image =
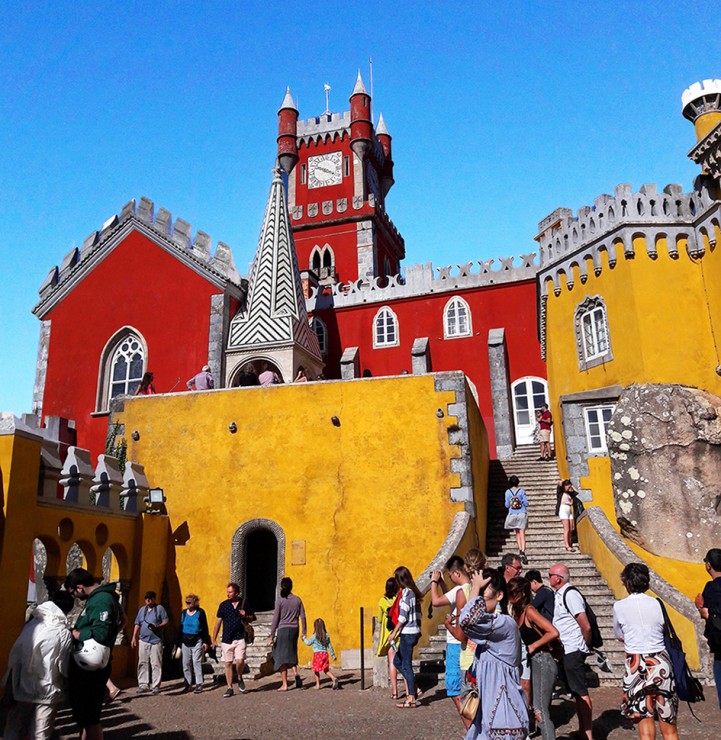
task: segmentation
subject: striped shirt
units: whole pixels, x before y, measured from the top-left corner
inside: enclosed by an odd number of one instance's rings
[[[408,587],[403,589],[399,609],[399,614],[398,623],[402,626],[401,630],[403,634],[421,634],[421,606],[414,592]]]

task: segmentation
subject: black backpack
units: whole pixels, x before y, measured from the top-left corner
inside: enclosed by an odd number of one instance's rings
[[[709,613],[704,630],[704,635],[708,643],[710,651],[716,655],[721,653],[721,615],[720,615],[709,609]]]
[[[588,619],[591,630],[591,647],[596,648],[600,648],[603,644],[603,638],[600,631],[595,613],[579,589],[574,586],[569,586],[564,593],[563,598],[563,605],[570,614],[566,601],[568,593],[572,590],[577,592],[580,594],[583,601],[585,613]]]

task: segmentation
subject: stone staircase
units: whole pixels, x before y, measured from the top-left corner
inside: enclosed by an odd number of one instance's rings
[[[597,670],[593,655],[586,662],[596,677],[589,676],[590,685],[620,685],[623,673],[624,651],[621,643],[614,637],[612,627],[612,606],[615,598],[596,568],[591,556],[579,552],[569,553],[565,551],[562,524],[555,515],[556,491],[559,475],[555,461],[547,462],[537,461],[538,450],[537,446],[520,446],[509,460],[491,461],[489,473],[488,516],[486,551],[491,567],[497,567],[504,552],[517,552],[514,533],[503,528],[507,511],[503,505],[508,476],[517,475],[529,499],[526,555],[530,563],[523,569],[539,569],[546,582],[549,567],[558,562],[564,563],[570,570],[572,583],[580,589],[596,614],[604,640],[603,651],[608,657],[615,672],[611,674]],[[443,680],[445,641],[445,630],[442,626],[430,639],[430,645],[419,650],[416,668],[430,680]]]

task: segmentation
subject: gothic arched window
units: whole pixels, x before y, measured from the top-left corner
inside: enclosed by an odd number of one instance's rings
[[[457,296],[449,300],[444,309],[444,335],[445,339],[471,336],[472,332],[471,317],[470,309],[465,300]]]
[[[147,347],[145,341],[139,333],[129,327],[124,327],[109,340],[101,356],[96,411],[100,412],[108,411],[111,399],[121,395],[132,395],[140,384],[147,365]]]
[[[393,311],[388,307],[382,307],[378,312],[374,318],[373,337],[373,344],[374,348],[395,346],[399,345],[399,330],[397,317]]]
[[[314,317],[311,321],[311,328],[317,336],[320,350],[323,355],[327,354],[328,337],[327,328],[324,322],[319,317]]]

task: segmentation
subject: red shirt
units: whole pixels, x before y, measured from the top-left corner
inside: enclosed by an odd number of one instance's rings
[[[541,414],[539,421],[540,427],[543,430],[550,430],[553,422],[553,418],[551,412],[547,410]]]

